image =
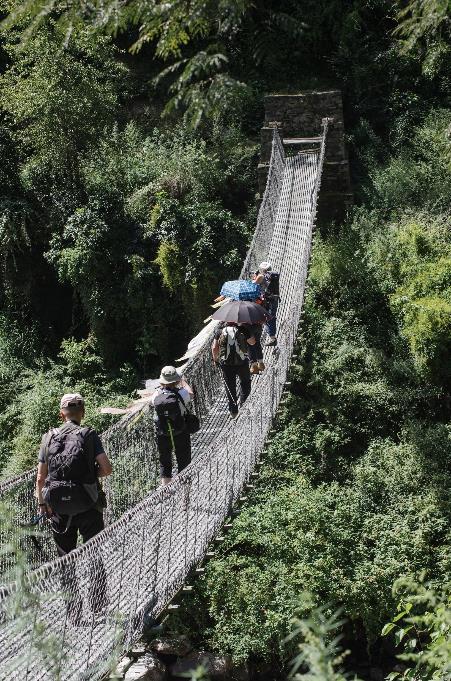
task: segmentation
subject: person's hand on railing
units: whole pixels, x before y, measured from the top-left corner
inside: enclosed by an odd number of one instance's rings
[[[180,383],[181,387],[185,388],[187,390],[190,395],[194,395],[194,391],[186,381],[184,377],[182,376]]]

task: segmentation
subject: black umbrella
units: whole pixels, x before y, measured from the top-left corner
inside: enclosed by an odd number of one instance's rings
[[[253,324],[265,321],[267,316],[265,309],[261,305],[248,301],[241,301],[230,301],[221,307],[212,315],[212,319],[228,322],[232,322],[240,324]]]

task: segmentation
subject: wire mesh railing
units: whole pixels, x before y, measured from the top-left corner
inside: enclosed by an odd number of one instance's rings
[[[107,525],[120,517],[125,511],[138,503],[155,487],[158,479],[158,456],[155,444],[152,413],[148,405],[144,405],[135,412],[124,417],[102,434],[102,441],[114,468],[114,475],[103,481],[108,503],[105,515]],[[242,277],[247,276],[268,253],[268,246],[271,242],[285,162],[284,150],[279,136],[276,132],[273,140],[270,166],[267,184],[259,211],[255,232],[242,269]],[[21,525],[27,524],[36,512],[35,490],[36,468],[0,484],[0,500],[10,507],[15,524],[8,528],[0,526],[0,541],[3,546],[13,539],[18,540]],[[213,324],[210,334],[206,336],[202,345],[186,366],[184,372],[187,381],[196,388],[194,410],[202,422],[211,409],[212,404],[221,387],[221,375],[212,368],[209,351],[214,328]],[[20,545],[26,552],[31,565],[36,566],[51,559],[54,552],[53,542],[49,531],[44,529],[38,541],[20,531]],[[219,428],[215,427],[207,434],[204,429],[193,440],[193,447],[198,450],[214,437]],[[0,576],[6,574],[14,563],[14,556],[5,553],[0,555]]]
[[[322,147],[314,154],[301,154],[286,160],[279,137],[275,130],[268,182],[252,244],[243,267],[243,277],[263,259],[269,259],[281,273],[281,296],[277,349],[265,350],[266,371],[254,381],[251,394],[234,421],[229,421],[220,373],[212,364],[209,350],[211,334],[185,369],[185,375],[196,390],[195,408],[203,426],[193,439],[193,462],[167,486],[153,490],[156,477],[156,456],[151,408],[145,406],[116,424],[102,436],[115,467],[109,488],[109,525],[97,536],[65,557],[45,563],[23,575],[22,580],[5,585],[0,593],[0,660],[4,679],[101,679],[108,670],[113,652],[127,650],[141,633],[144,616],[156,618],[179,589],[192,568],[203,558],[208,546],[236,502],[257,461],[279,403],[297,333],[308,266],[327,126],[325,121]],[[18,505],[16,519],[27,516],[33,503],[34,471],[0,487],[1,496]],[[34,545],[28,548],[36,565],[45,558]],[[43,551],[51,553],[51,544],[41,538]]]

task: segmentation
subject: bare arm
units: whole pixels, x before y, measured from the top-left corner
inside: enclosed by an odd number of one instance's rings
[[[96,456],[96,461],[98,468],[97,473],[98,477],[106,477],[111,475],[113,469],[110,461],[105,453],[102,453]]]
[[[212,357],[214,362],[217,362],[219,359],[219,353],[220,347],[218,339],[214,339],[211,346]]]
[[[181,381],[181,386],[187,390],[191,397],[192,396],[194,395],[194,391],[193,390],[185,380],[183,377]]]
[[[44,485],[48,472],[48,467],[47,463],[43,463],[39,462],[38,465],[36,484],[36,496],[38,500],[39,505],[43,505],[44,503],[42,495],[42,489]]]

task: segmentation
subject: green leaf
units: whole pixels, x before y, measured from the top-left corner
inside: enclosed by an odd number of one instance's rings
[[[415,638],[411,638],[407,643],[407,647],[413,650],[414,650],[417,644],[417,639]]]
[[[404,628],[399,628],[395,633],[395,640],[397,645],[399,645],[401,643],[405,636],[407,632],[406,631]]]
[[[395,626],[393,622],[388,622],[383,628],[381,632],[382,637],[383,636],[386,636],[393,630]]]

